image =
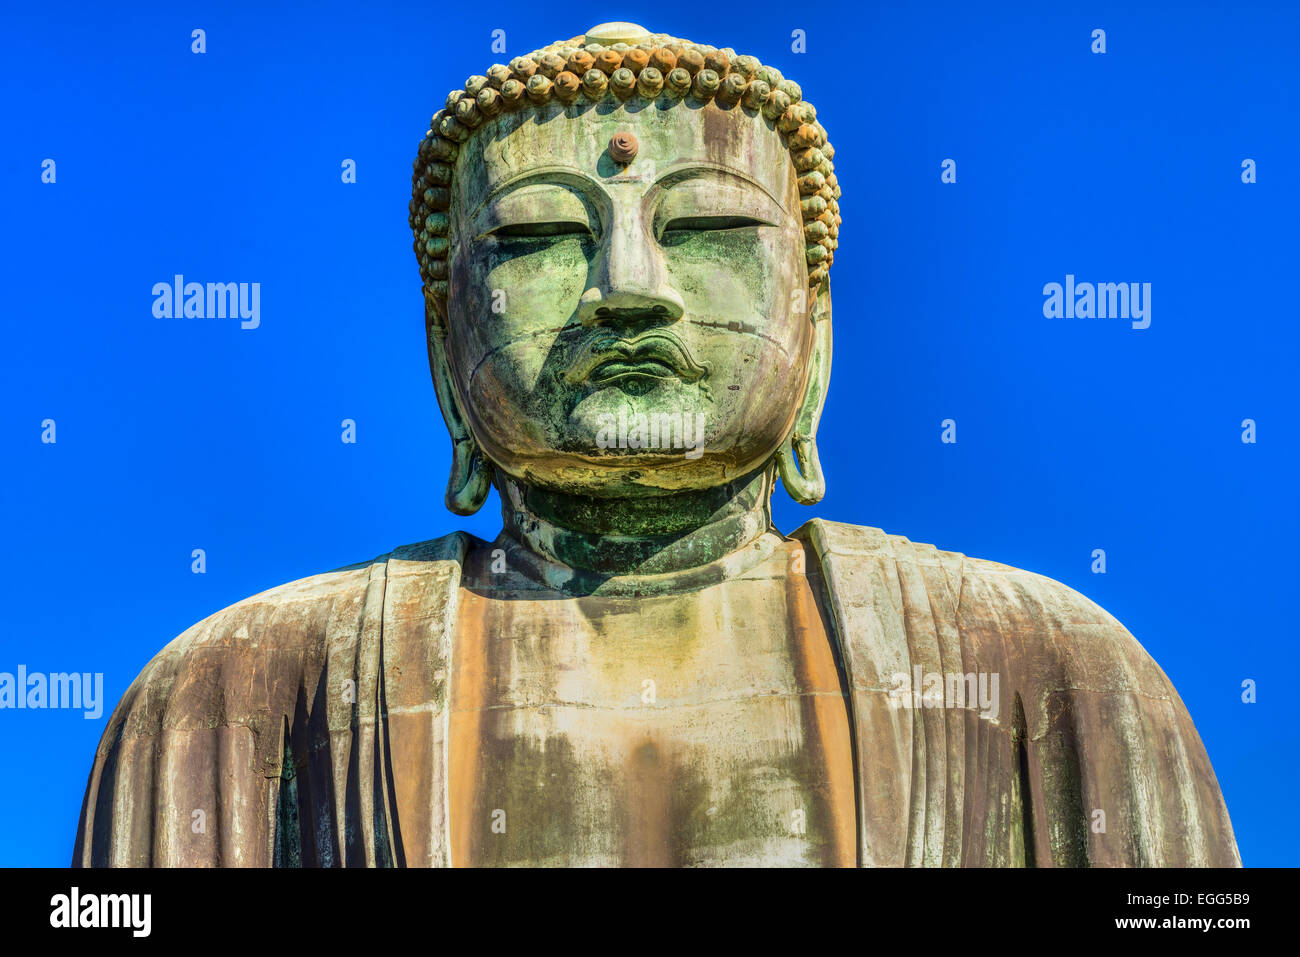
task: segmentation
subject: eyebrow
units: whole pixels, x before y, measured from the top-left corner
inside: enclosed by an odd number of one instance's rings
[[[690,160],[679,162],[659,175],[652,185],[661,188],[671,188],[674,183],[668,180],[678,181],[695,178],[704,173],[720,173],[737,178],[758,189],[774,202],[782,212],[788,213],[786,203],[776,196],[765,186],[743,170],[723,164],[707,161]]]
[[[591,200],[598,203],[603,196],[603,192],[598,181],[579,168],[560,164],[531,169],[513,176],[494,187],[466,218],[466,222],[472,222],[487,205],[509,193],[529,185],[551,185],[562,188],[575,186]]]
[[[580,168],[563,164],[554,164],[518,173],[494,187],[465,219],[471,223],[487,205],[511,192],[529,185],[551,185],[560,188],[575,187],[594,203],[602,207],[608,197],[601,181]],[[730,176],[756,188],[775,203],[783,213],[789,213],[786,203],[776,196],[766,187],[743,170],[723,164],[701,160],[681,160],[660,173],[651,184],[651,188],[669,189],[677,182],[702,176],[710,173]]]

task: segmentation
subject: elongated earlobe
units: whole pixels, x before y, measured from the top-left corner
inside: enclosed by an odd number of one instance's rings
[[[825,480],[820,466],[815,437],[794,435],[777,453],[777,469],[783,486],[791,497],[800,504],[808,505],[817,504],[825,495]]]
[[[817,430],[829,383],[831,352],[831,306],[829,279],[823,279],[814,301],[810,319],[814,326],[814,343],[808,384],[790,436],[776,454],[777,471],[783,486],[791,497],[800,504],[811,505],[820,501],[825,494],[826,482],[820,465],[816,441]]]
[[[491,485],[492,468],[483,455],[467,426],[456,397],[446,355],[446,326],[441,304],[426,291],[426,333],[431,373],[439,405],[453,445],[453,456],[445,496],[445,504],[451,512],[461,515],[471,515],[478,511],[486,501]]]
[[[491,483],[491,470],[485,463],[477,444],[471,436],[454,443],[452,465],[445,494],[445,503],[449,510],[458,515],[471,515],[477,512],[487,499]]]

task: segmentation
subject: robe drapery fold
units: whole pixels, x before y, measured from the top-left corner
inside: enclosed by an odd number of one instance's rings
[[[1041,576],[935,549],[872,529],[813,520],[794,533],[816,560],[809,567],[845,673],[854,738],[859,862],[862,866],[1240,865],[1227,813],[1200,738],[1168,678],[1117,621],[1078,593]],[[449,684],[461,566],[468,549],[485,544],[457,533],[251,597],[195,625],[162,650],[131,685],[109,721],[90,775],[72,863],[83,866],[445,866],[452,863],[448,797]],[[915,707],[898,678],[919,675],[998,676],[992,707]]]
[[[862,865],[987,866],[1240,866],[1240,861],[1218,783],[1194,725],[1168,678],[1121,624],[1090,600],[1058,582],[1021,570],[936,549],[873,529],[813,520],[794,533],[815,551],[825,583],[823,594],[844,660],[852,707],[859,793],[859,852]],[[898,694],[898,676],[911,676],[997,676],[996,719],[974,707],[906,707]]]
[[[186,631],[155,657],[122,697],[101,740],[84,801],[73,864],[87,866],[386,866],[447,864],[446,777],[447,690],[451,635],[462,560],[470,538],[460,533],[399,549],[374,561],[295,582],[239,602]]]

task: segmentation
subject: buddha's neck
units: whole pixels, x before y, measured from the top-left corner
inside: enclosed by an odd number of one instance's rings
[[[752,547],[764,535],[773,532],[769,506],[775,472],[770,467],[718,488],[631,499],[593,499],[528,486],[498,471],[497,487],[501,495],[505,533],[544,561],[558,563],[582,574],[603,578],[632,575],[660,575],[700,568]]]

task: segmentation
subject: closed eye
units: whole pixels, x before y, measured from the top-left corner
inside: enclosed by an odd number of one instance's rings
[[[574,221],[552,221],[548,222],[522,223],[502,225],[493,230],[493,235],[508,237],[526,237],[533,238],[575,235],[590,235],[591,231],[588,224]]]
[[[682,217],[671,220],[664,228],[663,233],[676,232],[729,230],[763,225],[762,221],[746,216],[732,215],[730,216],[704,216]]]

